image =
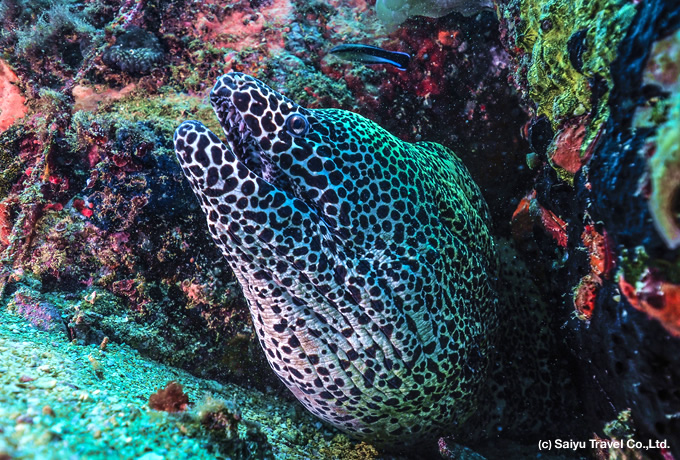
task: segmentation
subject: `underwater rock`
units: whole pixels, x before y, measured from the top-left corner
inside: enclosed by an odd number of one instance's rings
[[[305,63],[311,64],[312,59],[315,55],[311,51],[319,52],[326,44],[326,40],[323,36],[321,29],[317,24],[308,24],[295,22],[290,26],[288,31],[285,36],[285,45],[286,49],[299,58],[307,62]]]
[[[294,6],[291,0],[281,0],[250,2],[236,2],[232,5],[224,6],[224,2],[217,0],[204,1],[191,24],[203,40],[215,47],[239,51],[260,49],[265,55],[274,54],[284,48],[284,36],[289,27],[295,23],[293,19]]]
[[[287,97],[297,99],[305,106],[309,108],[328,107],[340,108],[354,105],[353,101],[344,80],[336,80],[318,72],[312,65],[306,64],[302,59],[285,52],[277,57],[270,60],[269,80],[278,86]]]
[[[635,5],[625,0],[572,1],[558,0],[505,0],[498,3],[498,8],[507,48],[516,60],[514,81],[529,102],[530,110],[538,116],[546,116],[556,133],[565,130],[570,142],[578,151],[575,159],[573,153],[566,158],[560,142],[553,142],[548,153],[549,158],[557,155],[557,162],[565,166],[554,165],[561,178],[571,179],[590,152],[608,115],[608,95],[612,85],[610,66],[617,56],[617,47],[623,38],[636,12]],[[579,141],[574,145],[574,133],[578,133]]]
[[[73,111],[83,110],[90,111],[95,111],[101,102],[111,102],[122,98],[130,94],[136,87],[135,83],[131,83],[121,89],[104,87],[100,85],[93,86],[81,85],[77,85],[73,87],[72,93],[74,100]]]
[[[534,185],[536,203],[526,202],[514,222],[517,232],[533,242],[532,253],[541,268],[534,272],[553,285],[554,297],[569,299],[562,307],[572,315],[565,318],[564,334],[569,351],[579,362],[573,369],[573,378],[580,383],[584,414],[599,436],[606,437],[605,424],[630,407],[636,440],[669,441],[665,455],[680,455],[680,422],[675,414],[680,412],[679,380],[678,295],[680,254],[676,248],[677,228],[676,186],[678,174],[676,93],[677,67],[673,42],[680,25],[680,13],[675,2],[653,0],[636,5],[622,1],[572,2],[557,0],[515,0],[499,2],[502,34],[514,59],[514,79],[532,114],[548,118],[554,134],[546,153],[549,165],[537,169]],[[528,233],[536,222],[521,216],[532,216],[531,209],[542,209],[558,215],[565,223],[565,246]]]
[[[110,46],[102,55],[102,60],[110,67],[115,67],[130,74],[148,74],[164,59],[164,50],[157,37],[152,33],[136,26],[130,26],[128,30],[117,38],[115,45]]]
[[[552,141],[554,134],[550,122],[546,116],[541,116],[531,120],[528,130],[528,138],[531,149],[539,156],[543,158],[546,154],[549,146]]]
[[[375,7],[376,14],[386,27],[392,28],[400,24],[410,17],[418,15],[429,17],[440,17],[455,12],[468,16],[472,15],[484,9],[489,9],[493,8],[493,3],[489,0],[377,0]]]
[[[65,106],[54,117],[43,111],[0,135],[0,163],[8,180],[19,178],[0,190],[8,192],[0,206],[0,248],[5,261],[1,268],[9,292],[31,280],[38,283],[44,291],[83,298],[82,310],[64,312],[70,319],[71,335],[81,343],[100,343],[106,335],[115,341],[129,343],[148,356],[215,377],[230,375],[235,380],[263,386],[278,383],[269,373],[261,380],[263,366],[254,365],[249,356],[263,363],[242,299],[226,264],[214,248],[203,248],[193,235],[199,236],[204,224],[196,213],[196,203],[180,198],[187,194],[177,162],[165,153],[168,146],[173,123],[158,115],[162,110],[181,111],[173,106],[185,104],[187,99],[175,98],[160,104],[144,97],[136,99],[135,115],[128,114],[133,102],[109,103],[107,110],[94,113]],[[59,139],[45,149],[39,135],[59,132]],[[35,120],[49,118],[49,128],[30,125]],[[91,303],[79,295],[83,290],[88,295],[97,292]],[[47,165],[38,162],[46,150],[50,152]],[[68,123],[63,131],[57,131],[59,119]],[[201,330],[202,342],[195,342],[195,331]],[[45,102],[33,103],[45,111]],[[201,288],[183,290],[185,284]]]

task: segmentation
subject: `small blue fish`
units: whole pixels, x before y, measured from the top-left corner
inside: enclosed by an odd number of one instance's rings
[[[382,64],[389,64],[394,66],[401,70],[405,71],[412,57],[408,54],[403,52],[391,51],[374,46],[361,44],[343,44],[332,48],[329,52],[336,55],[345,60],[357,62],[369,65]]]

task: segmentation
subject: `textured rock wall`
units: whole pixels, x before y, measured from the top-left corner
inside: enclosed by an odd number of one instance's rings
[[[550,274],[547,281],[559,279],[562,287],[554,286],[554,298],[565,296],[574,316],[566,324],[566,337],[572,352],[580,361],[582,396],[586,415],[597,420],[595,429],[600,436],[668,440],[673,455],[680,455],[680,426],[677,414],[680,409],[680,318],[677,185],[678,170],[678,57],[680,14],[677,2],[578,2],[520,0],[499,3],[498,9],[503,37],[515,60],[514,80],[533,118],[527,134],[534,150],[528,157],[537,174],[533,190],[514,214],[513,230],[526,249]],[[626,418],[627,430],[617,432],[604,422],[617,418]],[[543,241],[542,247],[535,246],[536,236]]]

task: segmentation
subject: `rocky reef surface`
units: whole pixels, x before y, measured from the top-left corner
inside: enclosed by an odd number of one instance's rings
[[[167,0],[28,1],[4,0],[0,4],[0,286],[3,306],[0,321],[0,458],[47,458],[51,455],[106,455],[113,444],[123,446],[124,458],[179,458],[175,454],[256,458],[370,458],[388,454],[350,440],[319,424],[296,405],[270,370],[259,348],[238,283],[208,235],[206,224],[173,156],[172,133],[180,121],[193,117],[220,132],[205,97],[218,76],[232,70],[250,73],[305,106],[352,109],[374,120],[406,141],[429,140],[443,143],[461,155],[489,203],[498,234],[513,237],[557,318],[563,319],[559,342],[574,364],[573,373],[583,409],[580,429],[594,439],[668,440],[669,448],[635,452],[601,448],[577,453],[605,458],[680,458],[680,295],[678,195],[680,8],[671,1],[628,1],[504,0],[467,17],[455,12],[438,18],[413,17],[391,32],[378,21],[372,1],[237,0],[232,2]],[[335,44],[361,42],[412,54],[407,72],[387,66],[365,67],[327,54]],[[182,385],[190,403],[179,414],[150,410],[147,399],[174,379]],[[529,453],[506,442],[482,454],[524,459]],[[441,441],[441,456],[456,458]],[[138,442],[139,438],[158,440],[153,446]],[[433,12],[438,2],[420,2]],[[85,419],[72,416],[77,407]]]
[[[510,2],[499,5],[504,41],[516,60],[513,79],[523,95],[532,118],[527,129],[533,152],[527,157],[535,173],[534,186],[512,216],[513,232],[547,275],[543,281],[562,285],[553,289],[553,298],[561,295],[574,314],[564,325],[564,338],[572,354],[579,358],[585,420],[597,420],[609,437],[668,441],[669,448],[662,452],[610,452],[606,454],[664,458],[680,456],[680,403],[679,342],[680,310],[677,239],[678,217],[677,199],[678,144],[674,141],[679,123],[677,105],[679,76],[676,62],[679,43],[680,10],[675,2]],[[613,433],[608,418],[618,427]],[[627,420],[625,431],[618,423]]]
[[[49,322],[33,326],[19,315],[3,311],[0,315],[0,379],[2,386],[0,398],[0,450],[4,458],[62,459],[67,458],[137,458],[148,460],[179,458],[376,458],[378,452],[366,444],[355,445],[343,435],[326,428],[303,409],[281,398],[231,384],[198,378],[187,372],[149,360],[127,345],[103,342],[100,346],[79,344],[66,340],[58,327],[42,330]],[[164,391],[171,382],[181,382],[180,394]]]

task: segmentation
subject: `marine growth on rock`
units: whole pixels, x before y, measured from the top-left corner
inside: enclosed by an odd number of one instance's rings
[[[154,34],[141,28],[132,25],[125,33],[118,37],[115,44],[105,50],[102,56],[102,60],[108,65],[114,67],[131,74],[148,74],[158,64],[162,61],[164,54],[163,48],[158,39]]]

